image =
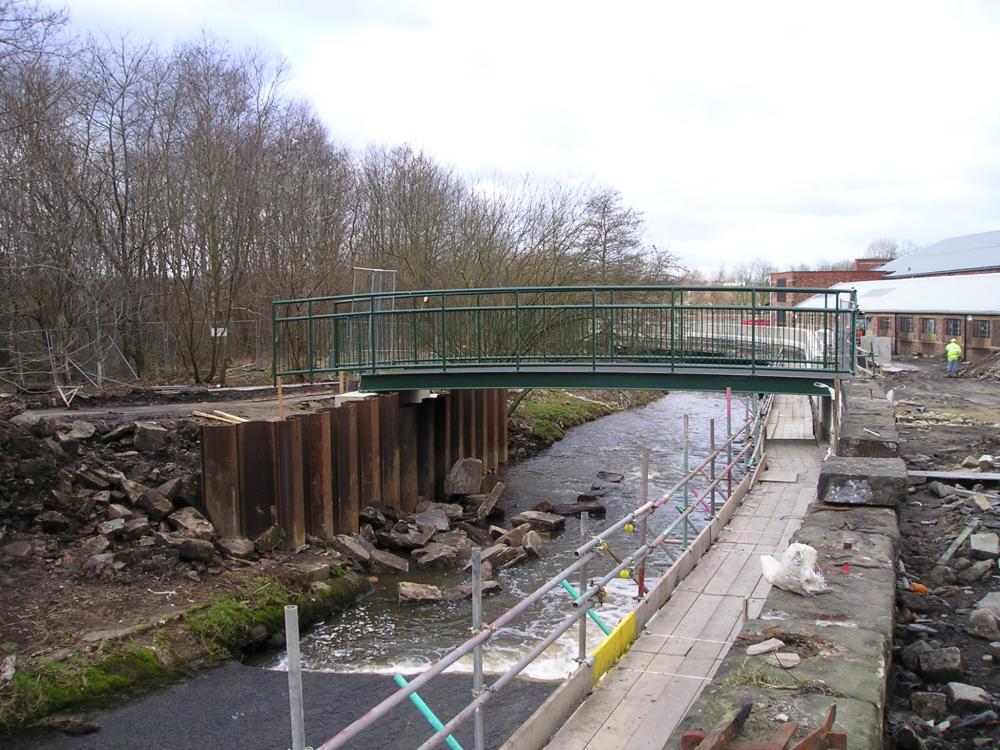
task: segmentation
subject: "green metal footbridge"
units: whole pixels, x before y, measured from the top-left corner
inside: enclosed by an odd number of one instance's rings
[[[315,381],[335,378],[341,372],[358,374],[364,391],[393,391],[423,389],[552,387],[687,390],[719,390],[826,395],[836,379],[855,374],[856,297],[852,290],[796,289],[794,293],[822,295],[824,306],[806,310],[773,307],[772,296],[782,292],[771,287],[693,286],[570,286],[406,291],[282,300],[273,302],[273,378]]]

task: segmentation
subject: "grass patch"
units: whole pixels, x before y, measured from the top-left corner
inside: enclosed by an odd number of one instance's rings
[[[74,705],[99,703],[139,688],[158,686],[208,663],[227,658],[255,639],[263,640],[271,633],[284,630],[284,606],[298,604],[302,624],[313,622],[349,605],[368,586],[367,579],[348,574],[338,566],[331,566],[331,576],[324,584],[304,590],[287,587],[275,578],[259,575],[240,584],[230,594],[217,598],[207,606],[199,605],[180,616],[133,633],[132,640],[110,640],[91,650],[81,650],[60,661],[18,656],[15,676],[7,685],[0,687],[0,728],[16,729],[52,713]],[[10,650],[0,645],[0,654]]]
[[[108,645],[105,649],[89,653],[77,653],[62,661],[47,660],[23,663],[19,659],[17,672],[0,695],[0,726],[14,727],[24,724],[28,719],[50,713],[83,701],[97,701],[138,686],[160,683],[170,679],[171,671],[161,663],[152,649],[132,644]]]

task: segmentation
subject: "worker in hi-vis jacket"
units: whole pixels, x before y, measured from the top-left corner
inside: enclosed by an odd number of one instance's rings
[[[947,360],[947,375],[952,376],[958,372],[960,362],[963,354],[962,348],[957,342],[953,337],[945,347],[945,351]]]

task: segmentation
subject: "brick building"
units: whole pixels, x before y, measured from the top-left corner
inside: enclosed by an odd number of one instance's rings
[[[967,360],[975,361],[1000,350],[1000,273],[981,272],[964,275],[945,275],[885,279],[835,284],[834,289],[856,289],[860,316],[867,335],[889,337],[894,355],[942,356],[947,341],[954,338],[961,344]],[[796,306],[801,309],[823,307],[823,297],[816,296]]]
[[[811,294],[783,290],[828,288],[843,282],[854,282],[879,279],[885,274],[876,268],[886,262],[884,259],[872,259],[864,258],[854,260],[854,270],[826,271],[789,271],[770,274],[770,285],[777,290],[770,294],[770,303],[773,308],[791,308],[808,299]],[[786,325],[786,313],[779,309],[776,312],[776,325]]]

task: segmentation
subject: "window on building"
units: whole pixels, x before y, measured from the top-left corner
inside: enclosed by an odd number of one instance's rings
[[[926,334],[936,334],[936,320],[932,318],[921,318],[921,333]]]
[[[782,303],[786,301],[786,294],[783,290],[775,293],[776,301]],[[786,279],[779,279],[775,281],[777,287],[786,287]]]
[[[880,333],[885,333],[889,331],[891,327],[891,321],[889,317],[883,317],[878,318],[878,329]]]
[[[946,319],[946,334],[949,336],[960,336],[962,323],[961,319]]]
[[[902,333],[913,333],[913,318],[909,317],[901,317],[898,322],[899,330]]]
[[[979,338],[989,338],[991,334],[990,320],[975,320],[973,323],[973,336]]]

